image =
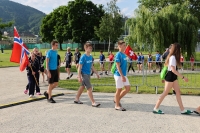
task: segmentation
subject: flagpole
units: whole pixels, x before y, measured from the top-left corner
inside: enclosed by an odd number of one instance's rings
[[[36,83],[38,87],[39,87],[38,83],[36,79],[35,75],[33,75]],[[33,72],[32,66],[30,64],[31,71]]]

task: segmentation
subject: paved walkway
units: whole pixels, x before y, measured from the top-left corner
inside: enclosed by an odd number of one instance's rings
[[[73,103],[76,91],[67,90],[60,88],[56,88],[53,92],[54,94],[59,93],[65,93],[64,96],[55,97],[57,104],[49,104],[46,100],[42,100],[16,106],[0,109],[0,125],[1,129],[0,132],[5,133],[13,133],[11,132],[20,133],[58,133],[100,133],[104,132],[109,133],[115,132],[130,133],[138,132],[145,133],[164,133],[169,132],[180,133],[184,132],[189,133],[199,133],[200,129],[199,122],[200,124],[200,116],[194,114],[190,115],[181,115],[175,96],[169,95],[163,102],[160,108],[166,113],[163,115],[152,114],[152,110],[159,95],[153,94],[129,94],[122,99],[122,106],[128,110],[126,112],[122,112],[114,110],[113,98],[114,94],[112,93],[94,93],[95,100],[103,105],[98,108],[91,107],[91,103],[90,103],[86,93],[83,94],[81,98],[84,104],[82,105],[78,105]],[[20,72],[18,67],[14,67],[10,68],[0,68],[0,105],[28,99],[28,95],[23,94],[23,91],[27,83],[26,72]],[[181,96],[185,107],[193,110],[200,105],[199,100],[200,96]],[[47,83],[40,83],[42,92],[47,89]],[[60,79],[66,79],[66,74],[62,74]]]

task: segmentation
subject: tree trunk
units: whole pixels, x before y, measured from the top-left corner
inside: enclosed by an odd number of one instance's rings
[[[59,42],[60,46],[60,50],[63,50],[62,45],[63,44]]]
[[[110,47],[110,34],[109,37],[109,42],[108,49],[108,53],[109,55]]]

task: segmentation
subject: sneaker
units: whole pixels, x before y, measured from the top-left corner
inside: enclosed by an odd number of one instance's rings
[[[24,94],[27,94],[28,92],[28,90],[24,90]]]
[[[41,95],[41,93],[39,92],[35,93],[38,95]]]
[[[194,112],[190,110],[184,110],[180,112],[182,113],[180,114],[190,114]]]
[[[54,98],[51,98],[47,100],[49,103],[57,103],[52,99]]]
[[[154,109],[153,112],[153,113],[158,114],[164,114],[164,112],[158,109]]]
[[[93,72],[92,71],[91,76],[93,76]]]
[[[30,95],[29,98],[35,98],[35,96],[34,95]]]
[[[66,79],[70,79],[68,76]]]
[[[71,78],[73,75],[73,73],[72,73],[69,78]]]
[[[101,75],[103,75],[103,73],[98,74]]]
[[[48,94],[45,90],[44,95],[46,98],[47,100],[48,98]]]
[[[174,89],[172,95],[176,95],[176,93]]]
[[[156,71],[157,70],[153,70],[154,74]]]

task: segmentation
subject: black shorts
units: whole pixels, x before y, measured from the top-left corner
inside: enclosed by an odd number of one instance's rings
[[[181,62],[181,66],[183,66],[183,62]]]
[[[51,74],[51,79],[50,77],[48,81],[49,83],[50,84],[51,84],[55,82],[58,82],[58,70],[57,69],[55,70],[49,70]]]
[[[66,68],[71,68],[71,67],[70,63],[66,63]]]
[[[44,67],[41,67],[40,70],[42,72],[44,72]]]
[[[157,65],[161,66],[163,64],[160,62],[156,62],[156,66]]]
[[[165,80],[168,82],[175,82],[173,81],[177,80],[177,75],[172,72],[173,71],[168,71],[165,77]]]
[[[137,62],[137,64],[143,64],[141,62]]]
[[[79,60],[78,60],[74,62],[76,63],[74,64],[79,64]]]

